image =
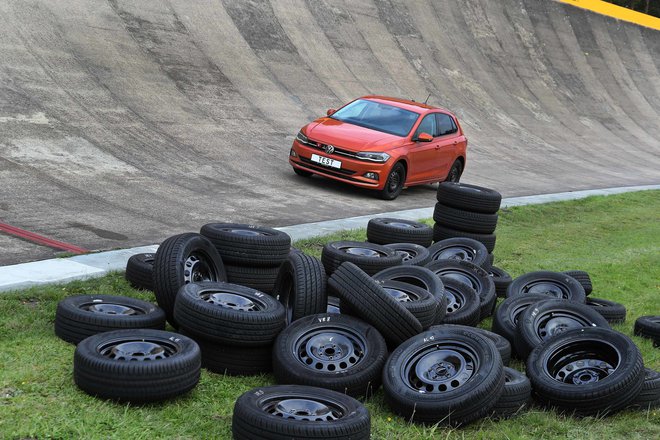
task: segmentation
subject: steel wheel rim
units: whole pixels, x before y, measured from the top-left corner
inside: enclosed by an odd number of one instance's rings
[[[385,257],[386,255],[385,253],[375,250],[363,247],[353,246],[340,247],[339,250],[351,255],[364,257],[377,258]]]
[[[541,294],[554,297],[561,299],[571,299],[570,290],[564,284],[553,280],[545,279],[528,282],[522,287],[521,292],[524,294]]]
[[[208,303],[221,307],[240,311],[251,312],[261,311],[265,308],[262,303],[253,300],[245,296],[236,293],[219,290],[205,290],[199,294],[200,299]]]
[[[78,308],[93,313],[108,315],[117,315],[128,316],[141,315],[145,314],[145,311],[139,308],[115,303],[100,302],[94,303],[85,303]]]
[[[400,228],[411,229],[415,229],[419,227],[419,226],[412,224],[400,222],[395,221],[393,222],[384,221],[383,223],[396,227]]]
[[[401,371],[401,376],[405,384],[410,388],[420,393],[427,394],[441,394],[450,392],[466,384],[479,368],[478,357],[472,349],[464,344],[457,342],[453,343],[440,343],[425,346],[413,353],[406,361]]]
[[[613,374],[621,363],[621,354],[618,349],[608,342],[604,340],[589,339],[564,343],[553,350],[544,357],[543,365],[544,373],[558,382],[578,386],[598,382]]]
[[[461,245],[452,245],[442,249],[433,256],[433,260],[446,260],[469,261],[471,262],[475,260],[476,256],[476,250],[470,247]]]
[[[261,409],[273,416],[285,419],[314,422],[323,422],[334,421],[343,418],[347,411],[343,406],[329,400],[309,397],[286,396],[268,398],[261,403]]]
[[[392,193],[396,192],[401,184],[402,178],[400,171],[396,170],[390,174],[387,184],[388,188],[388,192]]]
[[[97,352],[104,357],[117,361],[140,362],[154,361],[167,358],[178,352],[177,346],[169,341],[164,341],[146,338],[136,338],[134,339],[126,338],[110,341],[100,344],[97,348]]]
[[[465,306],[466,300],[464,296],[460,291],[456,290],[449,286],[445,286],[445,296],[447,299],[447,315],[457,312]]]
[[[447,178],[447,181],[455,183],[458,183],[460,178],[459,170],[457,166],[452,166],[452,167],[449,174]]]
[[[446,268],[441,270],[437,275],[450,278],[467,285],[474,289],[478,294],[482,289],[482,285],[479,279],[473,274],[467,271],[462,270],[453,268]]]
[[[550,311],[537,315],[534,328],[537,336],[543,341],[572,329],[588,327],[593,326],[590,321],[579,314],[568,311]]]
[[[386,283],[383,287],[386,292],[394,299],[398,302],[410,302],[414,301],[419,300],[419,296],[414,292],[412,290],[408,290],[401,287],[388,287]]]
[[[255,229],[245,228],[222,228],[221,231],[227,232],[235,235],[244,236],[266,236],[273,235],[267,232]]]
[[[324,328],[317,330],[309,331],[296,340],[293,346],[294,355],[296,359],[308,368],[315,371],[335,373],[345,371],[360,363],[365,357],[367,350],[366,341],[360,336],[353,332],[337,328]]]
[[[204,252],[192,252],[186,259],[184,263],[184,281],[186,284],[191,283],[196,283],[206,281],[217,281],[218,277],[215,265],[211,263],[212,259]]]

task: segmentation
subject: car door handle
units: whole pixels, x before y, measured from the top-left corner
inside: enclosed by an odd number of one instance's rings
[[[458,143],[457,139],[456,141],[453,142],[453,145],[457,145]]]

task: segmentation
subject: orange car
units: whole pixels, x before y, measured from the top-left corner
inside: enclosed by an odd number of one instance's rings
[[[467,140],[455,116],[447,110],[412,101],[381,96],[366,96],[356,99],[337,110],[329,109],[327,115],[304,126],[297,135],[290,150],[289,161],[296,174],[307,177],[315,174],[357,186],[376,190],[382,199],[394,200],[405,186],[409,186],[444,181],[458,182],[465,166]]]

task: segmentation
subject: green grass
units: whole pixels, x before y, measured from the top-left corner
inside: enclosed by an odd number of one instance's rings
[[[275,383],[271,375],[243,378],[227,377],[203,371],[198,387],[186,396],[156,405],[133,406],[93,398],[78,390],[72,380],[73,346],[56,338],[52,330],[56,303],[67,296],[88,293],[120,294],[154,301],[153,294],[131,289],[119,272],[103,278],[0,295],[0,438],[118,438],[122,439],[185,438],[230,438],[232,408],[236,397],[253,387]],[[526,272],[543,269],[552,270],[582,269],[589,272],[593,280],[595,296],[623,303],[628,309],[628,320],[614,328],[631,336],[634,319],[645,314],[660,314],[660,190],[605,197],[596,197],[575,201],[508,209],[500,212],[495,264],[516,276]],[[614,438],[641,439],[660,438],[660,410],[622,412],[611,417],[578,419],[535,408],[513,419],[502,421],[482,420],[464,428],[426,427],[408,423],[387,410],[380,391],[366,403],[372,415],[372,437],[376,439],[491,438],[570,438],[591,439]],[[365,231],[348,231],[334,236],[302,241],[295,244],[309,254],[319,256],[324,242],[342,239],[365,240]],[[660,351],[648,340],[632,336],[642,351],[646,366],[660,370]],[[482,326],[491,327],[488,319]]]

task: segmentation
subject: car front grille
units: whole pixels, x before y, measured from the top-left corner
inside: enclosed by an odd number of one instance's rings
[[[357,155],[353,152],[343,149],[339,148],[335,146],[333,154],[349,157],[354,159],[358,159]],[[324,149],[328,145],[318,142],[316,142],[308,138],[308,141],[303,143],[305,145],[312,148],[322,151],[327,154]]]

